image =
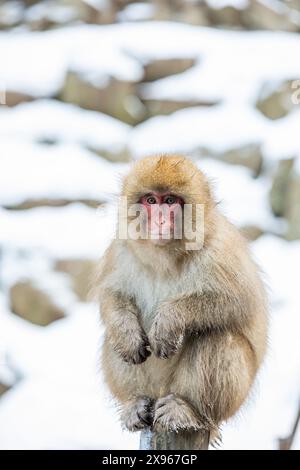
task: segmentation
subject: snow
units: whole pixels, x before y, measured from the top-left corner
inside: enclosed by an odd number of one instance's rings
[[[95,8],[99,9],[103,9],[108,7],[109,5],[109,0],[84,0],[86,4],[87,4]]]
[[[300,381],[298,372],[300,367],[300,352],[297,346],[300,323],[299,308],[299,299],[297,286],[300,273],[300,242],[289,243],[271,236],[265,236],[254,243],[254,254],[266,273],[267,283],[271,290],[272,300],[271,305],[272,309],[268,356],[253,397],[248,406],[234,422],[225,426],[223,435],[224,447],[228,449],[278,449],[278,438],[286,437],[290,434],[298,412],[300,391]],[[299,438],[294,445],[295,449],[300,447]]]
[[[25,378],[1,398],[0,411],[1,426],[0,433],[1,448],[33,448],[44,449],[59,448],[84,449],[115,448],[138,448],[138,436],[121,431],[114,405],[109,399],[101,378],[97,373],[102,330],[97,317],[97,307],[92,304],[74,304],[70,316],[45,328],[31,325],[1,308],[0,318],[10,359],[21,372]],[[265,236],[253,244],[254,254],[266,273],[268,283],[276,293],[271,305],[272,313],[269,354],[250,402],[234,420],[223,427],[223,449],[276,449],[278,437],[285,437],[291,429],[296,415],[300,390],[300,383],[297,371],[300,366],[300,350],[294,346],[298,343],[299,317],[299,301],[297,297],[297,280],[300,274],[300,242],[288,243],[271,236]],[[34,402],[34,409],[29,405]],[[299,448],[299,443],[294,448]]]
[[[205,160],[200,160],[198,166],[209,178],[214,189],[216,200],[221,203],[220,208],[233,223],[241,227],[256,224],[260,227],[266,230],[276,227],[276,222],[270,214],[268,203],[269,181],[265,179],[255,180],[251,178],[250,173],[246,168],[238,167],[231,167],[226,164],[217,161]]]
[[[0,55],[3,59],[1,70],[1,83],[4,83],[6,89],[25,93],[35,96],[51,96],[56,93],[63,83],[65,72],[65,50],[54,39],[55,54],[46,36],[32,33],[23,32],[19,34],[10,34],[0,33]],[[22,54],[19,53],[22,49]]]
[[[126,143],[131,127],[112,117],[99,112],[83,110],[73,105],[63,103],[58,101],[45,99],[21,104],[14,108],[10,108],[0,107],[0,132],[2,136],[8,139],[14,138],[21,139],[26,139],[35,141],[50,140],[72,143],[76,143],[102,151],[108,151],[117,153],[123,149]]]
[[[51,97],[55,95],[62,87],[67,70],[72,69],[82,73],[93,74],[94,79],[98,77],[103,81],[103,75],[110,76],[125,80],[136,80],[141,76],[142,70],[139,64],[109,42],[110,38],[103,35],[97,27],[78,26],[73,28],[66,28],[48,32],[38,33],[20,32],[8,35],[0,32],[0,54],[3,59],[1,71],[1,81],[6,84],[6,89],[27,93],[33,96]],[[18,52],[22,49],[22,55]]]
[[[112,236],[114,232],[114,226],[102,211],[89,208],[79,204],[73,204],[62,209],[46,208],[38,208],[27,211],[10,212],[0,209],[0,221],[1,225],[0,240],[1,245],[8,248],[14,246],[19,249],[28,249],[35,248],[41,255],[44,252],[55,257],[79,257],[98,258],[103,252],[108,243],[108,237]]]
[[[264,82],[270,82],[298,78],[300,74],[300,66],[294,59],[300,46],[300,39],[295,35],[289,33],[251,32],[243,32],[214,30],[207,28],[189,29],[189,34],[194,37],[197,45],[195,52],[199,58],[199,64],[183,74],[176,75],[159,80],[145,87],[147,98],[185,99],[203,99],[220,100],[248,104],[254,102],[261,87]],[[190,38],[187,33],[184,40]],[[195,48],[195,44],[191,50],[191,54]]]
[[[158,99],[193,100],[213,101],[219,104],[208,109],[203,107],[179,111],[169,117],[161,116],[151,119],[137,127],[129,137],[130,128],[106,116],[89,111],[77,110],[72,106],[49,100],[21,105],[14,110],[1,109],[0,114],[0,132],[9,136],[14,132],[19,136],[49,137],[87,144],[100,148],[118,151],[128,138],[132,151],[137,155],[165,151],[181,151],[188,152],[196,146],[204,146],[212,150],[224,150],[254,141],[262,144],[266,157],[271,160],[298,155],[300,151],[298,132],[300,121],[300,108],[294,105],[294,111],[286,118],[271,122],[252,106],[263,86],[274,87],[279,81],[300,77],[300,62],[296,60],[300,46],[300,37],[290,33],[221,31],[172,23],[154,22],[134,24],[126,23],[101,27],[81,25],[43,33],[23,33],[0,34],[0,54],[2,58],[1,83],[7,90],[16,90],[38,96],[51,96],[58,92],[63,82],[66,71],[70,69],[76,71],[100,87],[105,85],[110,76],[125,80],[137,80],[143,76],[142,64],[155,58],[178,57],[195,57],[199,62],[189,70],[142,87],[143,97]],[[297,91],[291,88],[291,100]]]
[[[144,21],[152,18],[156,10],[153,4],[141,2],[136,3],[127,5],[122,11],[118,13],[117,18],[120,21]]]
[[[130,136],[130,148],[137,159],[148,154],[164,152],[182,152],[187,153],[203,148],[213,152],[222,152],[244,146],[253,143],[261,144],[263,153],[267,161],[276,161],[282,158],[289,158],[300,154],[299,130],[300,120],[300,110],[295,105],[295,110],[286,117],[272,123],[256,109],[241,105],[225,104],[207,108],[201,107],[187,108],[176,112],[169,116],[156,116],[135,127]]]
[[[221,9],[227,7],[233,7],[237,9],[242,9],[240,10],[246,9],[249,4],[249,0],[206,0],[206,2],[211,8],[216,9]]]
[[[80,304],[66,294],[66,289],[61,287],[56,290],[66,301],[68,317],[45,328],[29,324],[9,312],[5,303],[0,310],[1,331],[5,333],[4,350],[23,379],[2,397],[0,404],[0,418],[3,425],[0,431],[1,448],[36,448],[40,449],[81,448],[138,448],[138,436],[121,431],[114,406],[97,371],[99,363],[98,357],[102,331],[97,318],[97,307],[93,304]],[[255,255],[265,271],[272,289],[272,311],[271,351],[252,401],[234,421],[224,427],[224,448],[276,448],[276,439],[289,431],[296,411],[298,386],[294,371],[300,366],[295,349],[298,319],[297,281],[299,277],[300,255],[300,243],[288,243],[266,235],[254,244]],[[1,222],[0,244],[8,254],[1,260],[6,288],[26,273],[31,278],[41,278],[49,275],[52,257],[100,257],[112,236],[114,214],[110,212],[102,214],[83,206],[75,204],[61,209],[41,208],[23,212],[13,212],[2,210],[0,214]],[[214,182],[217,197],[223,200],[222,207],[232,220],[248,222],[249,210],[255,220],[264,223],[266,214],[264,207],[266,186],[263,181],[253,180],[246,169],[233,167],[206,159],[199,162],[199,166]],[[14,249],[27,254],[24,260],[20,254],[14,254]],[[289,369],[284,363],[289,359]],[[293,265],[293,277],[289,271]],[[290,338],[286,346],[286,334]],[[286,385],[278,388],[277,383]],[[110,164],[111,171],[117,171]],[[34,410],[29,403],[35,403]]]
[[[265,155],[271,159],[277,161],[280,159],[295,157],[300,156],[299,125],[300,127],[300,108],[298,104],[293,111],[284,118],[276,121],[270,126],[266,136],[264,148]]]
[[[106,448],[115,449],[120,447],[135,448],[137,444],[137,437],[123,432],[119,426],[115,410],[108,398],[103,384],[96,375],[99,361],[98,347],[101,333],[95,306],[77,307],[71,316],[45,328],[30,325],[6,312],[2,312],[1,321],[7,339],[12,346],[10,352],[12,359],[24,373],[26,377],[1,398],[0,417],[2,425],[0,431],[0,449],[79,449],[97,449]]]
[[[22,17],[23,17],[24,7],[20,1],[14,1],[14,0],[2,5],[0,5],[1,23],[8,25],[14,25],[20,21],[21,21]]]
[[[77,71],[103,83],[103,78],[111,76],[125,80],[138,80],[143,74],[141,63],[151,59],[169,57],[195,57],[201,59],[201,64],[185,75],[168,78],[153,85],[151,93],[158,97],[181,97],[192,96],[196,98],[216,96],[221,98],[248,101],[254,99],[263,81],[283,80],[300,77],[300,64],[295,59],[299,50],[300,38],[295,34],[279,32],[242,32],[215,30],[174,23],[154,22],[141,22],[105,26],[79,25],[42,33],[22,32],[8,34],[0,33],[0,54],[3,59],[1,77],[7,88],[39,96],[51,96],[59,91],[68,68]],[[22,47],[22,55],[18,54]]]
[[[56,23],[64,24],[66,22],[76,19],[76,9],[70,5],[56,5],[48,1],[43,2],[38,4],[33,5],[25,11],[25,17],[27,21],[37,21],[41,20],[45,18]]]
[[[122,431],[114,404],[110,399],[99,370],[103,330],[100,324],[97,304],[79,302],[73,292],[67,275],[53,271],[54,260],[69,258],[98,260],[114,235],[117,197],[121,180],[129,165],[112,163],[88,150],[117,153],[128,147],[135,159],[150,153],[173,152],[196,153],[197,148],[218,154],[250,144],[260,144],[265,160],[264,173],[254,180],[247,168],[228,165],[208,158],[197,160],[197,165],[209,176],[222,211],[238,226],[255,225],[275,234],[282,221],[274,220],[267,202],[271,182],[270,171],[279,159],[300,156],[299,130],[300,108],[296,105],[287,117],[269,122],[253,105],[264,83],[270,89],[282,80],[300,78],[300,63],[296,59],[300,45],[299,35],[286,33],[225,31],[164,22],[122,23],[115,25],[101,26],[81,25],[40,33],[23,31],[0,33],[1,83],[5,88],[48,98],[56,95],[61,87],[67,70],[74,70],[103,87],[110,77],[133,81],[143,76],[143,64],[156,58],[194,57],[198,63],[186,72],[143,86],[142,93],[147,97],[181,100],[193,99],[217,102],[216,106],[185,109],[168,116],[155,117],[133,128],[108,116],[49,99],[19,105],[12,109],[0,106],[0,380],[14,386],[0,398],[0,448],[5,449],[132,449],[138,447],[139,436]],[[251,245],[254,255],[263,269],[270,292],[271,325],[268,356],[250,400],[238,417],[223,427],[223,449],[274,449],[278,447],[277,439],[290,433],[296,417],[300,396],[298,332],[300,325],[299,309],[300,242],[288,242],[266,233]],[[47,291],[66,312],[66,317],[46,327],[32,325],[10,312],[7,293],[12,284],[27,277]],[[43,207],[22,211],[14,211],[3,208],[31,199],[71,199],[72,204],[61,208]],[[105,208],[93,209],[77,202],[83,199],[94,199],[108,203]],[[209,0],[210,4],[227,5],[244,8],[244,0]],[[124,9],[123,14],[136,14],[141,4]],[[300,430],[293,446],[300,449]]]
[[[130,148],[136,157],[141,157],[147,154],[163,152],[189,152],[198,148],[207,148],[214,151],[224,151],[246,145],[250,142],[260,143],[262,141],[264,129],[268,127],[267,121],[253,109],[221,105],[220,106],[205,108],[201,107],[187,108],[176,112],[169,116],[157,116],[135,127],[130,137]]]
[[[113,164],[92,153],[73,144],[45,145],[33,144],[29,142],[7,140],[3,139],[0,143],[1,160],[0,165],[0,202],[4,205],[16,204],[21,202],[25,199],[37,199],[47,197],[55,199],[78,199],[82,198],[106,201],[111,198],[117,190],[120,177],[126,167],[122,164]]]

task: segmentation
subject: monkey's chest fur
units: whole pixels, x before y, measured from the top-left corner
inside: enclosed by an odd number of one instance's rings
[[[133,298],[140,312],[140,321],[146,333],[148,333],[155,317],[159,306],[162,302],[174,300],[184,294],[203,291],[204,279],[203,273],[198,264],[191,264],[184,267],[180,270],[175,270],[167,275],[164,273],[164,265],[154,273],[146,267],[142,268],[140,264],[138,269],[139,275],[136,276],[137,269],[135,257],[130,255],[123,265],[126,269],[126,276],[122,276],[122,290],[128,295]],[[159,267],[160,260],[155,258],[154,262]]]
[[[168,300],[175,296],[175,295],[178,290],[177,286],[173,283],[167,282],[161,279],[152,279],[145,276],[141,275],[137,282],[132,286],[130,290],[140,312],[140,321],[146,333],[148,333],[155,317],[157,310],[161,302]]]

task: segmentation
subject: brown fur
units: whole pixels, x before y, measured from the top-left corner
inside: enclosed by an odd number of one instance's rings
[[[163,156],[159,157],[149,157],[137,163],[124,181],[122,194],[128,196],[130,203],[136,203],[140,196],[152,190],[167,190],[184,198],[186,203],[205,205],[205,232],[204,245],[201,250],[187,252],[184,247],[184,240],[177,240],[163,246],[155,245],[148,241],[114,240],[103,258],[98,281],[102,318],[106,328],[106,336],[103,347],[102,364],[107,383],[113,395],[123,406],[123,421],[128,422],[131,430],[149,425],[149,411],[147,407],[147,420],[137,420],[137,413],[143,400],[153,404],[152,424],[158,431],[191,431],[208,429],[213,435],[223,421],[235,414],[247,398],[259,367],[265,355],[267,336],[267,310],[265,292],[257,267],[252,259],[245,241],[234,226],[218,211],[207,180],[193,163],[181,156]]]

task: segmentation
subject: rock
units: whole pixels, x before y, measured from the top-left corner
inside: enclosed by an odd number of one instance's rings
[[[286,213],[287,205],[287,194],[289,190],[290,180],[291,182],[293,168],[295,159],[291,158],[279,162],[277,169],[273,177],[272,185],[269,197],[271,208],[275,216],[283,217]]]
[[[270,203],[273,213],[277,216],[284,217],[287,222],[286,238],[289,240],[293,240],[300,239],[300,165],[296,158],[291,158],[279,162],[277,170],[274,175],[272,186],[269,197]]]
[[[55,265],[55,268],[57,271],[67,273],[71,277],[73,290],[81,301],[88,301],[90,292],[93,282],[93,277],[97,264],[94,260],[88,259],[67,259],[63,260],[58,260]]]
[[[61,308],[56,305],[54,301],[50,298],[49,294],[33,284],[30,280],[25,280],[27,281],[18,282],[11,287],[9,293],[11,309],[13,313],[30,322],[41,326],[45,326],[57,320],[64,318],[64,313]]]
[[[285,116],[293,109],[295,105],[293,101],[293,94],[295,91],[292,84],[296,83],[296,80],[289,80],[284,82],[283,82],[276,87],[276,89],[271,89],[270,85],[265,84],[262,88],[257,101],[256,106],[264,115],[270,119],[275,120],[281,118]]]
[[[184,1],[178,0],[154,0],[154,4],[156,8],[155,20],[166,20],[179,21],[195,25],[210,26],[223,25],[233,27],[241,26],[242,22],[242,8],[237,8],[231,5],[219,7],[215,7],[210,4],[210,2],[201,0]]]
[[[241,231],[245,238],[250,241],[254,241],[264,234],[264,232],[260,227],[253,225],[249,225],[241,228]]]
[[[219,155],[219,159],[227,163],[235,165],[241,165],[246,167],[250,169],[255,176],[259,175],[262,169],[263,161],[263,157],[260,145],[258,144],[249,144],[242,147],[232,149],[225,152]]]
[[[201,106],[212,106],[218,103],[214,102],[203,102],[178,100],[178,101],[173,100],[159,99],[153,99],[141,98],[141,100],[147,110],[147,118],[149,118],[158,115],[168,115],[179,110],[190,107]]]
[[[42,198],[40,199],[28,199],[23,201],[18,204],[4,205],[5,209],[17,211],[22,210],[27,210],[39,207],[63,207],[73,203],[80,203],[92,208],[97,208],[105,202],[93,199],[58,199]]]
[[[114,23],[116,19],[117,7],[110,1],[103,1],[98,3],[92,0],[68,0],[67,2],[76,7],[78,14],[78,19],[85,23],[96,24],[107,24]]]
[[[292,173],[287,194],[286,208],[285,212],[285,216],[288,222],[288,228],[286,236],[287,240],[293,240],[300,239],[300,168],[294,169],[293,173]]]
[[[178,0],[153,0],[153,4],[155,8],[154,13],[154,19],[159,21],[164,20],[178,21],[196,25],[208,26],[209,22],[206,16],[206,10],[204,2],[201,0],[186,1]]]
[[[24,2],[26,6],[30,6],[35,4],[40,3],[40,0],[23,0],[23,4]]]
[[[178,11],[179,7],[178,2],[179,4],[178,0],[153,0],[153,2],[155,9],[155,15],[154,19],[158,21],[161,21],[174,19],[174,11]]]
[[[139,0],[110,0],[110,1],[113,5],[116,10],[120,10],[125,7],[129,5],[137,2]]]
[[[4,393],[10,389],[10,388],[7,384],[3,383],[0,380],[0,396],[4,394]]]
[[[260,0],[252,0],[249,3],[247,8],[242,12],[244,25],[250,29],[267,29],[276,31],[280,30],[289,31],[300,31],[300,18],[293,15],[290,7],[278,1],[273,3]]]
[[[136,83],[132,82],[124,81],[119,80],[113,77],[107,79],[106,83],[102,86],[97,86],[86,79],[81,75],[75,72],[69,71],[66,76],[64,85],[60,95],[60,100],[70,103],[76,104],[83,108],[102,112],[112,116],[124,122],[131,124],[135,124],[141,121],[144,115],[144,110],[142,105],[136,96]]]
[[[283,0],[286,5],[290,8],[293,9],[300,10],[300,4],[299,0]]]
[[[190,68],[195,65],[196,61],[194,58],[173,58],[169,59],[158,59],[150,61],[144,65],[144,74],[143,81],[147,82],[156,80],[172,75],[182,73]]]
[[[210,26],[210,20],[207,14],[207,9],[203,3],[204,2],[197,2],[183,2],[181,7],[180,16],[176,19],[186,23],[197,26]]]
[[[9,107],[13,107],[18,105],[19,104],[32,101],[35,99],[33,97],[27,94],[15,91],[5,90],[3,103],[0,103]]]
[[[260,144],[248,144],[241,147],[230,149],[221,153],[214,150],[202,147],[195,150],[190,153],[197,158],[204,157],[211,158],[228,163],[234,165],[240,165],[250,169],[256,178],[261,172],[263,165],[263,156]]]
[[[211,25],[218,25],[230,27],[243,27],[243,10],[230,5],[220,8],[211,8],[208,3],[206,6],[206,16],[208,20]]]
[[[32,30],[37,31],[42,31],[53,28],[76,22],[99,24],[106,24],[113,23],[116,18],[116,12],[112,4],[108,1],[99,2],[97,3],[92,0],[48,0],[43,2],[39,2],[29,7],[26,11],[25,18],[27,26]]]

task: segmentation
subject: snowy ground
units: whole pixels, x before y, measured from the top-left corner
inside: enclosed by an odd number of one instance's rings
[[[132,449],[138,447],[138,436],[121,431],[115,409],[104,386],[98,364],[102,333],[96,304],[78,302],[66,280],[51,271],[53,260],[61,258],[99,258],[113,234],[114,201],[128,165],[111,163],[89,151],[90,147],[117,152],[127,144],[136,158],[151,151],[188,151],[197,146],[219,151],[249,143],[261,142],[267,162],[300,154],[299,133],[300,109],[296,107],[287,117],[276,121],[269,121],[253,109],[252,104],[263,82],[300,77],[300,63],[296,59],[300,49],[300,36],[291,34],[227,32],[165,23],[131,25],[125,24],[104,27],[82,26],[44,33],[0,33],[0,53],[3,60],[0,78],[8,87],[44,98],[12,109],[0,107],[0,380],[15,385],[0,398],[0,448],[77,449]],[[270,289],[271,320],[270,343],[268,357],[252,396],[239,416],[223,427],[223,449],[274,449],[278,447],[277,438],[286,436],[292,429],[300,398],[300,351],[298,344],[300,321],[299,310],[300,242],[287,242],[267,233],[252,244],[254,254],[266,274],[266,281]],[[95,80],[106,80],[108,74],[137,80],[142,72],[141,62],[154,57],[173,57],[179,54],[199,57],[199,64],[189,71],[145,87],[144,93],[155,98],[206,98],[220,100],[222,104],[209,108],[196,108],[179,111],[171,116],[156,117],[134,128],[102,114],[84,110],[49,99],[60,86],[66,69],[71,66],[87,74],[93,71]],[[223,211],[239,226],[254,224],[269,232],[277,233],[278,223],[272,216],[268,204],[270,177],[267,173],[254,180],[247,169],[206,159],[199,164],[212,180]],[[10,312],[6,293],[12,283],[28,275],[52,285],[52,293],[65,306],[67,317],[46,327],[33,326]],[[23,211],[10,211],[1,206],[17,204],[27,199],[46,198],[94,199],[111,203],[109,210],[95,210],[78,203],[59,208],[42,207]],[[293,446],[300,450],[300,432]],[[41,142],[48,139],[56,141],[55,145],[46,145]]]

